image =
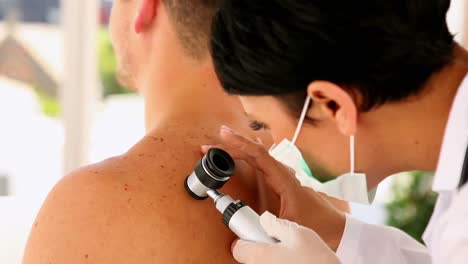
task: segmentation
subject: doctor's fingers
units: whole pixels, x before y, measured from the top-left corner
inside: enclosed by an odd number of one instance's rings
[[[283,199],[288,198],[283,196],[290,196],[296,189],[300,187],[300,182],[295,177],[294,171],[290,168],[281,164],[275,164],[277,161],[272,158],[272,163],[266,163],[260,160],[253,157],[248,153],[231,146],[223,145],[205,145],[201,147],[202,153],[206,154],[211,148],[219,148],[224,150],[230,154],[234,159],[236,163],[236,173],[250,173],[255,169],[257,177],[263,178],[265,183],[272,191]]]
[[[279,252],[277,245],[272,244],[258,243],[250,242],[242,240],[238,240],[233,248],[233,252],[234,259],[240,263],[247,264],[269,264],[280,263],[276,262],[275,258]]]
[[[264,173],[273,175],[283,171],[294,176],[290,178],[295,179],[294,175],[294,171],[288,167],[277,161],[271,156],[265,146],[260,142],[256,142],[249,139],[243,136],[238,133],[227,127],[223,126],[220,131],[220,135],[224,145],[228,147],[230,151],[240,159],[243,159],[247,161],[253,163],[251,164],[264,172]]]
[[[270,157],[266,148],[260,140],[260,142],[256,142],[241,135],[235,131],[225,126],[223,126],[220,131],[220,135],[222,140],[224,144],[229,146],[235,153],[242,156],[242,158],[255,159],[259,164],[266,163],[266,164],[270,163],[268,159]]]
[[[222,127],[220,133],[223,143],[224,144],[216,146],[225,150],[232,155],[234,159],[246,161],[250,165],[260,171],[263,175],[268,186],[279,195],[290,192],[293,192],[300,187],[300,182],[295,178],[295,171],[272,158],[265,147],[260,143],[255,142],[226,127]],[[211,146],[203,146],[201,151],[206,152]]]
[[[225,151],[235,160],[236,166],[236,174],[241,172],[241,174],[245,172],[253,169],[254,170],[260,171],[254,159],[244,152],[234,147],[226,145],[220,144],[216,144],[218,145],[204,145],[200,148],[203,154],[207,154],[210,149],[215,148],[221,149]],[[249,170],[246,170],[246,168],[245,164],[247,164]]]

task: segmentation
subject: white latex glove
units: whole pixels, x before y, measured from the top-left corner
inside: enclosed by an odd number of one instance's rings
[[[340,262],[335,254],[322,240],[313,230],[307,228],[286,220],[279,219],[271,213],[267,212],[260,217],[260,223],[269,235],[281,241],[276,244],[254,243],[240,240],[234,245],[233,252],[234,257],[238,262],[246,264],[282,264],[286,263],[303,264],[311,264],[315,263],[326,264],[338,264]]]

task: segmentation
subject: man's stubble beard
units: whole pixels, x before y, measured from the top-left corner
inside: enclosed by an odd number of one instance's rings
[[[130,65],[133,65],[129,62],[128,58],[124,58],[118,65],[116,71],[116,78],[120,85],[121,85],[127,88],[135,91],[137,90],[136,83],[135,75],[131,72],[131,69],[135,69]]]
[[[114,45],[114,49],[116,57],[116,78],[119,84],[128,89],[135,91],[137,91],[137,82],[135,74],[136,69],[133,62],[136,58],[134,52],[133,52],[130,44],[127,40],[116,38],[120,40],[117,44],[118,49]],[[125,31],[122,35],[129,35],[129,31],[125,30]]]

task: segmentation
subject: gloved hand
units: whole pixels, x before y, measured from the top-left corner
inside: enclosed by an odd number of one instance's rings
[[[261,216],[260,221],[262,226],[269,235],[276,238],[282,242],[275,244],[254,243],[241,240],[237,241],[233,249],[233,253],[234,257],[238,262],[248,264],[282,264],[286,263],[303,264],[311,264],[315,263],[326,264],[338,264],[340,262],[334,253],[320,238],[315,232],[298,224],[277,218],[268,211]]]
[[[340,243],[345,227],[346,221],[346,217],[344,213],[340,211],[330,202],[331,198],[323,194],[316,193],[313,189],[301,186],[300,182],[296,179],[294,171],[271,157],[263,144],[251,140],[226,127],[223,127],[220,134],[223,144],[215,146],[203,146],[202,151],[206,153],[210,148],[215,147],[224,149],[229,153],[237,160],[241,160],[247,163],[258,172],[257,175],[263,179],[269,189],[269,193],[275,194],[280,200],[280,208],[267,208],[277,214],[280,218],[290,220],[315,231],[320,237],[332,250],[336,251]]]

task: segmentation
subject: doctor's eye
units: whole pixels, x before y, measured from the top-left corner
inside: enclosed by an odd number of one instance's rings
[[[259,121],[253,120],[251,120],[249,125],[252,130],[257,131],[267,129],[269,129],[268,125],[267,125],[264,123]]]

